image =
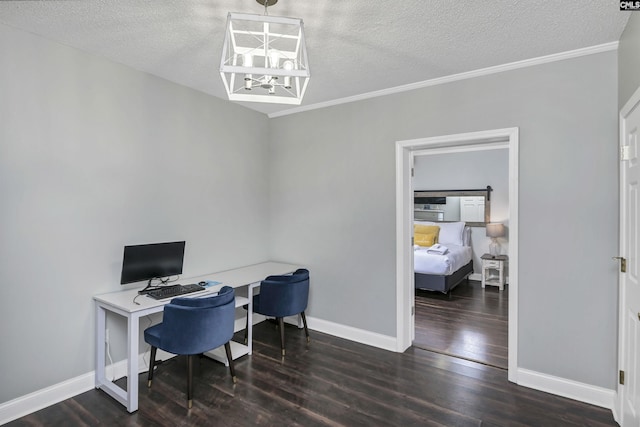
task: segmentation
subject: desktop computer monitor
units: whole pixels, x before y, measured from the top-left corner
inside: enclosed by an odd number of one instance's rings
[[[162,278],[182,274],[185,245],[185,241],[137,245],[125,246],[124,251],[121,278],[121,284],[126,284],[145,280],[149,280],[149,285],[152,279],[157,278]]]

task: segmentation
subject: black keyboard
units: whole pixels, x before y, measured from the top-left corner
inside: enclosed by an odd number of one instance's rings
[[[171,298],[200,291],[205,290],[205,288],[199,285],[195,284],[190,284],[188,285],[178,285],[164,286],[158,289],[150,291],[146,294],[150,297],[159,300],[164,299]]]

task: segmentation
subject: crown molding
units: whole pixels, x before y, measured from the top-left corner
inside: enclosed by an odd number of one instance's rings
[[[608,43],[524,60],[446,76],[424,81],[366,93],[319,103],[302,106],[268,114],[270,119],[333,106],[409,91],[478,77],[523,68],[589,55],[610,51],[618,49],[619,41]]]

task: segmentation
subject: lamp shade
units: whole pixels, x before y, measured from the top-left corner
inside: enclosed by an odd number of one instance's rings
[[[486,235],[489,237],[495,238],[500,237],[504,237],[505,235],[505,226],[501,223],[490,223],[486,225]]]

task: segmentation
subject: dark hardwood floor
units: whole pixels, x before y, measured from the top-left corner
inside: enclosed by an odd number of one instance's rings
[[[415,328],[416,334],[414,346],[506,369],[508,365],[508,284],[502,292],[496,286],[487,286],[483,290],[479,281],[463,281],[447,295],[437,292],[416,290]]]
[[[280,358],[278,331],[272,323],[264,322],[255,327],[255,350],[253,355],[240,359],[236,364],[238,383],[234,386],[226,367],[205,357],[194,365],[194,407],[189,411],[186,406],[186,359],[180,356],[159,365],[151,390],[146,387],[146,373],[138,377],[140,389],[139,410],[132,415],[102,391],[92,390],[12,422],[7,426],[198,426],[497,426],[615,426],[611,411],[508,383],[505,370],[412,347],[402,355],[311,331],[311,343],[307,345],[303,331],[286,325],[287,356]]]

